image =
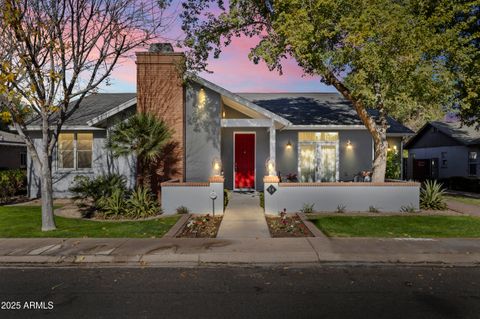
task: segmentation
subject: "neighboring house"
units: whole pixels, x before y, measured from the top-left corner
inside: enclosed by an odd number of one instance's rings
[[[11,133],[3,131],[0,131],[0,170],[10,169],[27,168],[27,151],[25,143],[22,137],[16,134]]]
[[[456,176],[474,178],[479,178],[480,174],[480,132],[473,127],[463,126],[459,123],[429,122],[421,128],[418,132],[405,146],[408,151],[408,178],[417,180],[434,179],[443,179]]]
[[[137,111],[153,113],[164,120],[174,130],[171,154],[174,160],[162,163],[155,172],[161,175],[157,182],[173,179],[189,182],[206,182],[213,175],[222,172],[226,188],[237,190],[255,189],[263,190],[263,179],[269,169],[283,178],[290,174],[297,174],[299,180],[304,182],[351,181],[360,170],[371,170],[374,151],[373,140],[349,103],[338,94],[326,93],[234,93],[197,76],[190,76],[186,82],[178,71],[185,57],[167,47],[166,52],[137,52],[137,94],[95,94],[87,97],[78,110],[65,124],[54,160],[54,184],[55,196],[68,196],[68,188],[76,175],[81,174],[97,175],[112,171],[116,171],[128,177],[130,184],[134,184],[134,159],[113,161],[105,150],[104,142],[109,127]],[[388,141],[391,147],[401,152],[403,148],[402,137],[413,135],[412,131],[389,117]],[[31,196],[38,194],[38,182],[31,186]],[[38,128],[32,123],[29,128],[40,139]]]

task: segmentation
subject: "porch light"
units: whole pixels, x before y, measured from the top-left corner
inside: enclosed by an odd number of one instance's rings
[[[212,175],[215,176],[220,176],[221,174],[221,163],[220,159],[216,158],[214,158],[212,162]]]
[[[202,88],[201,88],[198,93],[197,98],[197,103],[198,109],[204,109],[206,102],[206,94],[204,89]]]
[[[347,151],[348,150],[352,150],[353,148],[353,146],[350,140],[348,140],[346,144]]]
[[[266,164],[266,169],[268,173],[268,176],[276,176],[275,163],[273,160],[269,159],[267,159]]]
[[[289,139],[286,145],[286,149],[288,150],[292,149],[292,144],[290,140]]]

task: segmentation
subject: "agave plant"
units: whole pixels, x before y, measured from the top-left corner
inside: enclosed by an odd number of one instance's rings
[[[143,218],[160,214],[161,210],[158,203],[151,193],[147,188],[137,187],[132,193],[130,197],[127,201],[128,207],[128,215],[132,218]]]
[[[445,202],[444,197],[445,192],[442,187],[444,186],[440,183],[435,182],[437,181],[426,181],[423,186],[420,192],[420,206],[422,209],[433,210],[444,210],[447,206]]]
[[[99,202],[99,207],[102,212],[106,217],[113,218],[117,218],[125,214],[127,207],[125,199],[126,195],[124,189],[120,188],[115,188],[112,192],[110,196],[105,196],[100,198],[98,202]]]

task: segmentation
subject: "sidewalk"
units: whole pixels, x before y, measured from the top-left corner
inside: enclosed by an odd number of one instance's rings
[[[269,230],[265,219],[265,215],[260,205],[258,194],[248,193],[246,194],[233,192],[226,209],[218,232],[217,238],[270,238]]]
[[[461,213],[473,216],[480,217],[480,207],[475,205],[468,204],[453,200],[447,200],[446,202],[449,209]]]
[[[113,266],[193,266],[213,264],[241,264],[246,265],[299,263],[304,264],[339,263],[387,263],[461,265],[480,265],[480,239],[382,239],[360,238],[338,238],[334,239],[313,237],[315,238],[207,239],[168,238],[156,239],[0,239],[0,265],[14,264],[71,266],[78,265]]]

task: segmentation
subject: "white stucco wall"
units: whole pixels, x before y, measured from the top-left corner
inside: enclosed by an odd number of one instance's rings
[[[297,212],[301,210],[304,204],[314,204],[314,210],[321,212],[332,212],[336,211],[338,206],[345,206],[345,211],[358,212],[362,212],[369,211],[369,207],[373,206],[377,209],[384,212],[396,212],[401,211],[402,206],[413,206],[417,211],[419,208],[419,193],[420,185],[406,186],[412,184],[405,184],[405,186],[381,186],[367,185],[364,183],[354,183],[356,186],[340,185],[342,184],[327,186],[323,185],[313,186],[283,186],[277,183],[265,183],[265,213],[270,214],[275,214],[286,209],[287,212]],[[276,188],[276,192],[271,195],[267,190],[270,185]]]

